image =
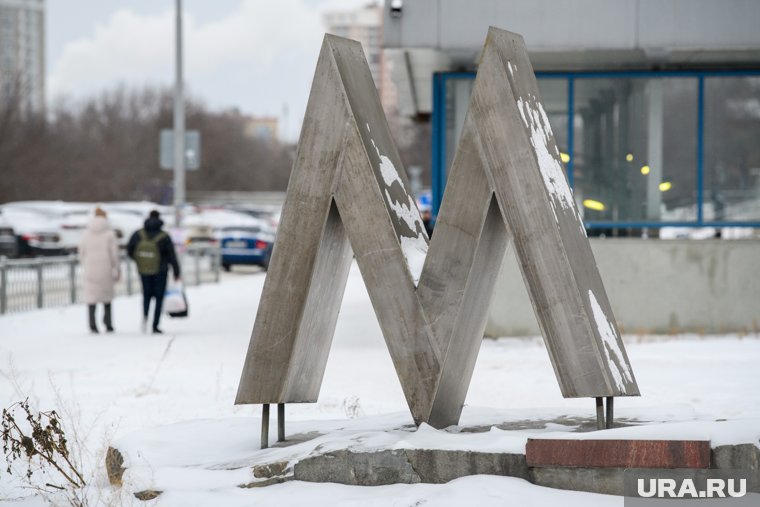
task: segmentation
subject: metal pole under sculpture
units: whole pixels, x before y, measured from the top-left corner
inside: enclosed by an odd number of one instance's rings
[[[433,239],[429,241],[386,120],[360,43],[327,34],[322,46],[277,237],[235,403],[316,402],[353,253],[359,267],[414,420],[442,428],[458,422],[482,339],[495,278],[511,238],[562,394],[566,397],[606,397],[638,395],[638,389],[574,200],[566,179],[521,36],[491,27],[488,34],[458,149],[454,159]]]

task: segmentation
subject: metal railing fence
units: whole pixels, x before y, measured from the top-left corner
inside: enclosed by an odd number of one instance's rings
[[[0,256],[0,314],[73,304],[82,302],[82,268],[76,255],[53,257],[40,257],[28,259],[7,259]],[[179,254],[182,271],[182,279],[185,285],[196,285],[219,282],[220,276],[221,253],[218,247],[191,247]],[[121,276],[115,287],[115,296],[130,295],[141,291],[139,276],[134,262],[123,254],[121,260]]]

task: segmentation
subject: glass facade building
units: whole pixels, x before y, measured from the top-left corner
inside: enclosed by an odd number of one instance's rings
[[[760,227],[760,71],[666,71],[537,73],[539,88],[565,167],[568,179],[589,229],[726,226]],[[434,213],[438,209],[474,83],[474,73],[442,72],[433,76],[433,122],[432,185]]]

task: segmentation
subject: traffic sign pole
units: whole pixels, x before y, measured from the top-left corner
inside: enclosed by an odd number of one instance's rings
[[[174,100],[174,187],[175,224],[178,228],[181,224],[182,218],[182,207],[185,202],[185,114],[183,92],[183,59],[182,36],[182,0],[176,0],[176,56],[175,67],[176,65]]]

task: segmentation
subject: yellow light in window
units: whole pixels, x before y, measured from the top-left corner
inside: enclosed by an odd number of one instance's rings
[[[598,211],[602,211],[606,209],[606,207],[602,202],[590,199],[587,199],[583,201],[584,208],[585,207],[594,210]]]
[[[671,189],[673,187],[672,186],[671,182],[666,182],[668,181],[664,182],[661,182],[659,185],[659,189],[661,192],[665,192]]]
[[[570,159],[570,158],[569,154],[562,152],[560,154],[561,161],[566,164],[569,163]]]
[[[648,175],[650,172],[650,167],[647,165],[645,165],[641,167],[641,174],[646,175]]]
[[[628,162],[632,162],[634,157],[633,158],[633,154],[629,153],[626,156],[626,161]]]

